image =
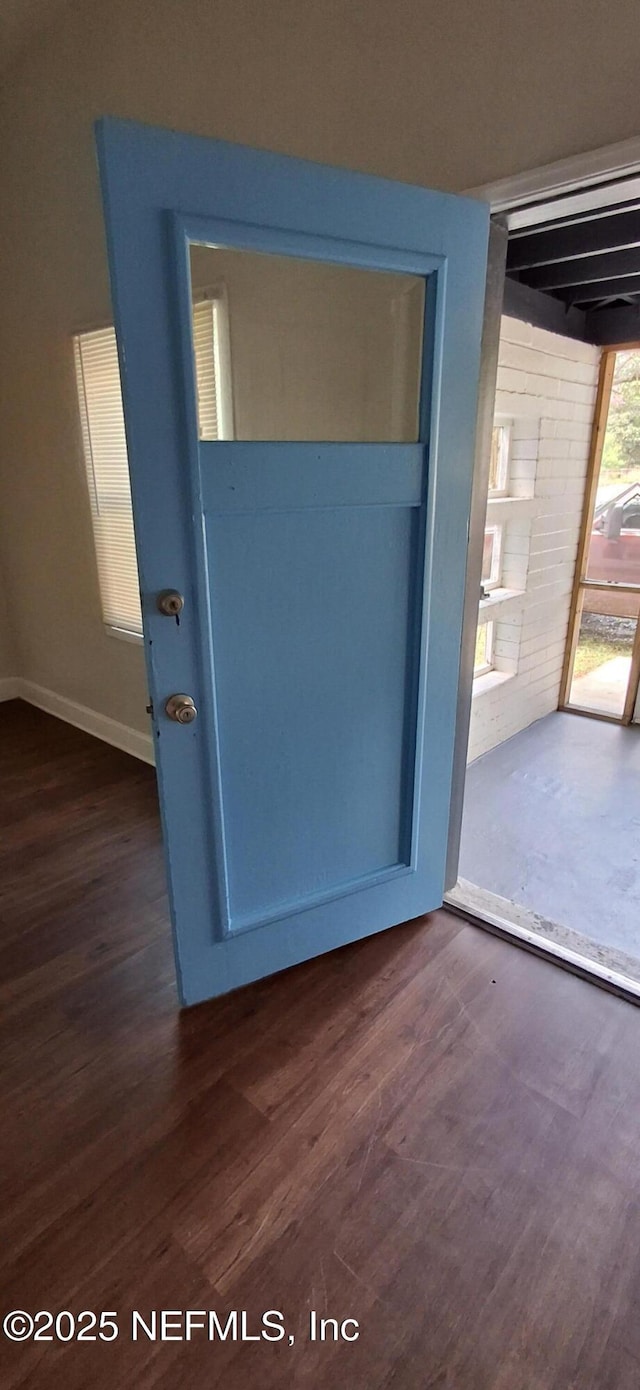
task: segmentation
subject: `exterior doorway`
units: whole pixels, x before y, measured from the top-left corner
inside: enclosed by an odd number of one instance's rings
[[[640,819],[640,794],[637,790],[640,657],[640,449],[635,456],[635,428],[640,424],[640,140],[620,150],[602,151],[481,190],[507,243],[504,295],[494,331],[495,390],[486,385],[484,436],[478,447],[477,491],[468,574],[469,601],[475,596],[476,624],[465,640],[475,670],[460,828],[460,868],[445,901],[463,914],[635,999],[640,998],[640,880],[634,839]],[[518,563],[517,583],[511,577],[512,556]]]
[[[640,346],[603,353],[594,427],[592,455],[578,555],[561,702],[561,707],[628,725],[638,717],[638,688],[640,677],[640,503]]]

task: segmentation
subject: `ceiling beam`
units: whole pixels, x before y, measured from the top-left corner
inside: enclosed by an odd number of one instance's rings
[[[569,194],[552,197],[547,201],[536,201],[508,211],[507,224],[509,232],[522,231],[552,223],[566,223],[581,215],[594,215],[602,211],[617,211],[633,202],[640,207],[640,177],[636,174],[614,182],[583,187]]]
[[[510,238],[507,259],[507,270],[523,270],[612,250],[640,246],[640,209],[625,213],[580,220],[562,227],[549,229],[532,234]]]
[[[640,247],[624,249],[576,259],[563,263],[536,268],[522,272],[525,282],[536,289],[545,290],[585,284],[598,280],[640,273]]]
[[[586,341],[599,346],[640,345],[640,304],[639,305],[596,309],[588,311],[585,316],[586,322],[585,333]]]
[[[640,305],[612,307],[585,310],[577,307],[566,306],[560,300],[507,278],[505,282],[504,314],[561,335],[602,347],[626,344],[640,344]]]
[[[503,307],[504,314],[558,334],[583,341],[585,337],[586,323],[586,315],[583,310],[566,305],[560,300],[550,295],[543,294],[538,291],[507,277],[505,281],[505,291]]]
[[[562,294],[562,298],[566,304],[583,304],[608,299],[624,298],[628,296],[640,295],[640,273],[635,275],[594,281],[587,284],[568,287]]]

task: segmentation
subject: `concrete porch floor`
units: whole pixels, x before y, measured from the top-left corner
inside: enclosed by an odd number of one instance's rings
[[[631,666],[631,655],[612,658],[584,675],[573,679],[568,703],[582,707],[586,709],[619,717],[623,715]]]
[[[460,877],[585,936],[602,945],[640,960],[640,727],[627,728],[569,713],[553,713],[477,760],[468,768],[461,844]]]

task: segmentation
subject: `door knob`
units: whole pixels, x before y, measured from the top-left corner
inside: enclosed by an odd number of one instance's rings
[[[197,717],[197,709],[193,700],[189,695],[183,694],[173,694],[167,701],[165,705],[165,711],[169,718],[182,724],[191,724]]]
[[[157,595],[156,605],[158,609],[163,615],[177,618],[184,608],[184,598],[177,590],[164,590]]]

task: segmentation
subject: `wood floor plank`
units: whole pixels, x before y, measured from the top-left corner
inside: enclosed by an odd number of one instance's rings
[[[0,710],[0,1160],[0,1280],[2,1310],[118,1310],[121,1332],[115,1344],[15,1344],[0,1336],[0,1379],[7,1390],[96,1387],[147,1390],[344,1387],[354,1390],[630,1390],[640,1385],[640,1010],[440,911],[181,1014],[177,1006],[153,771],[18,701]],[[294,1343],[130,1340],[131,1310],[162,1310],[245,1311],[252,1332],[266,1308],[282,1310]],[[358,1341],[309,1341],[310,1313],[359,1320]]]

